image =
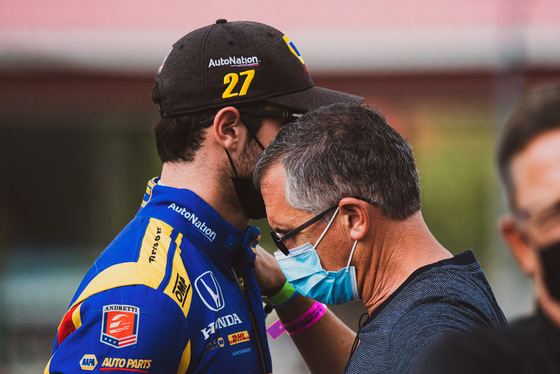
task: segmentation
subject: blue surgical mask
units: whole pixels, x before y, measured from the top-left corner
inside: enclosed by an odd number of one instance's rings
[[[275,257],[288,282],[301,294],[314,299],[320,302],[332,305],[346,303],[353,300],[359,299],[355,269],[350,263],[358,241],[355,241],[346,267],[336,272],[330,271],[326,271],[322,266],[316,248],[319,243],[331,225],[338,211],[338,207],[329,223],[314,246],[309,242],[291,249],[289,255],[287,256],[279,252],[275,252]]]

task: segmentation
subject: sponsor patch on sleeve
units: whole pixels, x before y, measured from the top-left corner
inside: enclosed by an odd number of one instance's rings
[[[134,306],[126,305],[114,305],[105,305],[103,309],[102,328],[100,341],[103,343],[116,348],[121,348],[136,344],[138,336],[139,314],[139,308]]]

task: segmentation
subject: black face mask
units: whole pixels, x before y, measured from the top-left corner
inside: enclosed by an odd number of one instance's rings
[[[260,191],[256,189],[251,178],[243,177],[239,177],[230,155],[226,148],[225,150],[230,164],[235,174],[235,177],[231,177],[239,202],[246,215],[251,219],[260,219],[266,217],[266,211],[264,201]],[[263,151],[264,147],[252,132],[248,129],[249,134],[256,142]]]
[[[558,241],[539,249],[539,258],[543,272],[544,283],[549,293],[555,300],[560,301],[560,241]]]
[[[264,201],[260,191],[257,190],[254,185],[252,179],[249,178],[231,177],[238,199],[246,215],[252,219],[260,219],[266,217],[266,211]]]

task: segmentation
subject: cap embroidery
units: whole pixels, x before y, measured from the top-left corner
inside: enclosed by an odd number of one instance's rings
[[[306,72],[308,72],[307,68],[303,59],[297,48],[295,47],[294,43],[290,41],[288,37],[285,34],[283,37],[284,40],[287,44],[290,50],[300,61],[304,67]]]
[[[259,58],[256,56],[247,57],[243,56],[238,57],[234,56],[230,56],[230,57],[214,59],[210,58],[209,65],[208,63],[208,68],[222,66],[238,67],[257,66],[259,65]]]

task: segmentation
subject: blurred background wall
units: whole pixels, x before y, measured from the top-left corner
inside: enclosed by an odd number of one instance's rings
[[[57,325],[88,266],[137,211],[148,179],[159,174],[160,166],[149,129],[158,116],[150,98],[155,72],[172,44],[186,33],[220,19],[261,21],[282,30],[298,47],[316,84],[364,96],[368,104],[379,106],[391,124],[413,145],[421,176],[424,217],[435,235],[453,254],[471,248],[480,261],[508,318],[514,318],[532,309],[531,288],[500,241],[495,228],[496,217],[506,211],[493,166],[495,136],[509,110],[523,91],[534,85],[560,79],[560,3],[556,0],[408,0],[288,1],[272,3],[247,0],[190,2],[174,0],[94,0],[0,0],[0,164],[3,178],[0,188],[0,373],[40,373],[49,357]],[[307,372],[287,337],[271,342],[276,373]],[[355,329],[363,309],[358,302],[334,310]],[[274,250],[265,232],[263,245]],[[267,231],[266,221],[259,221],[263,231]]]

